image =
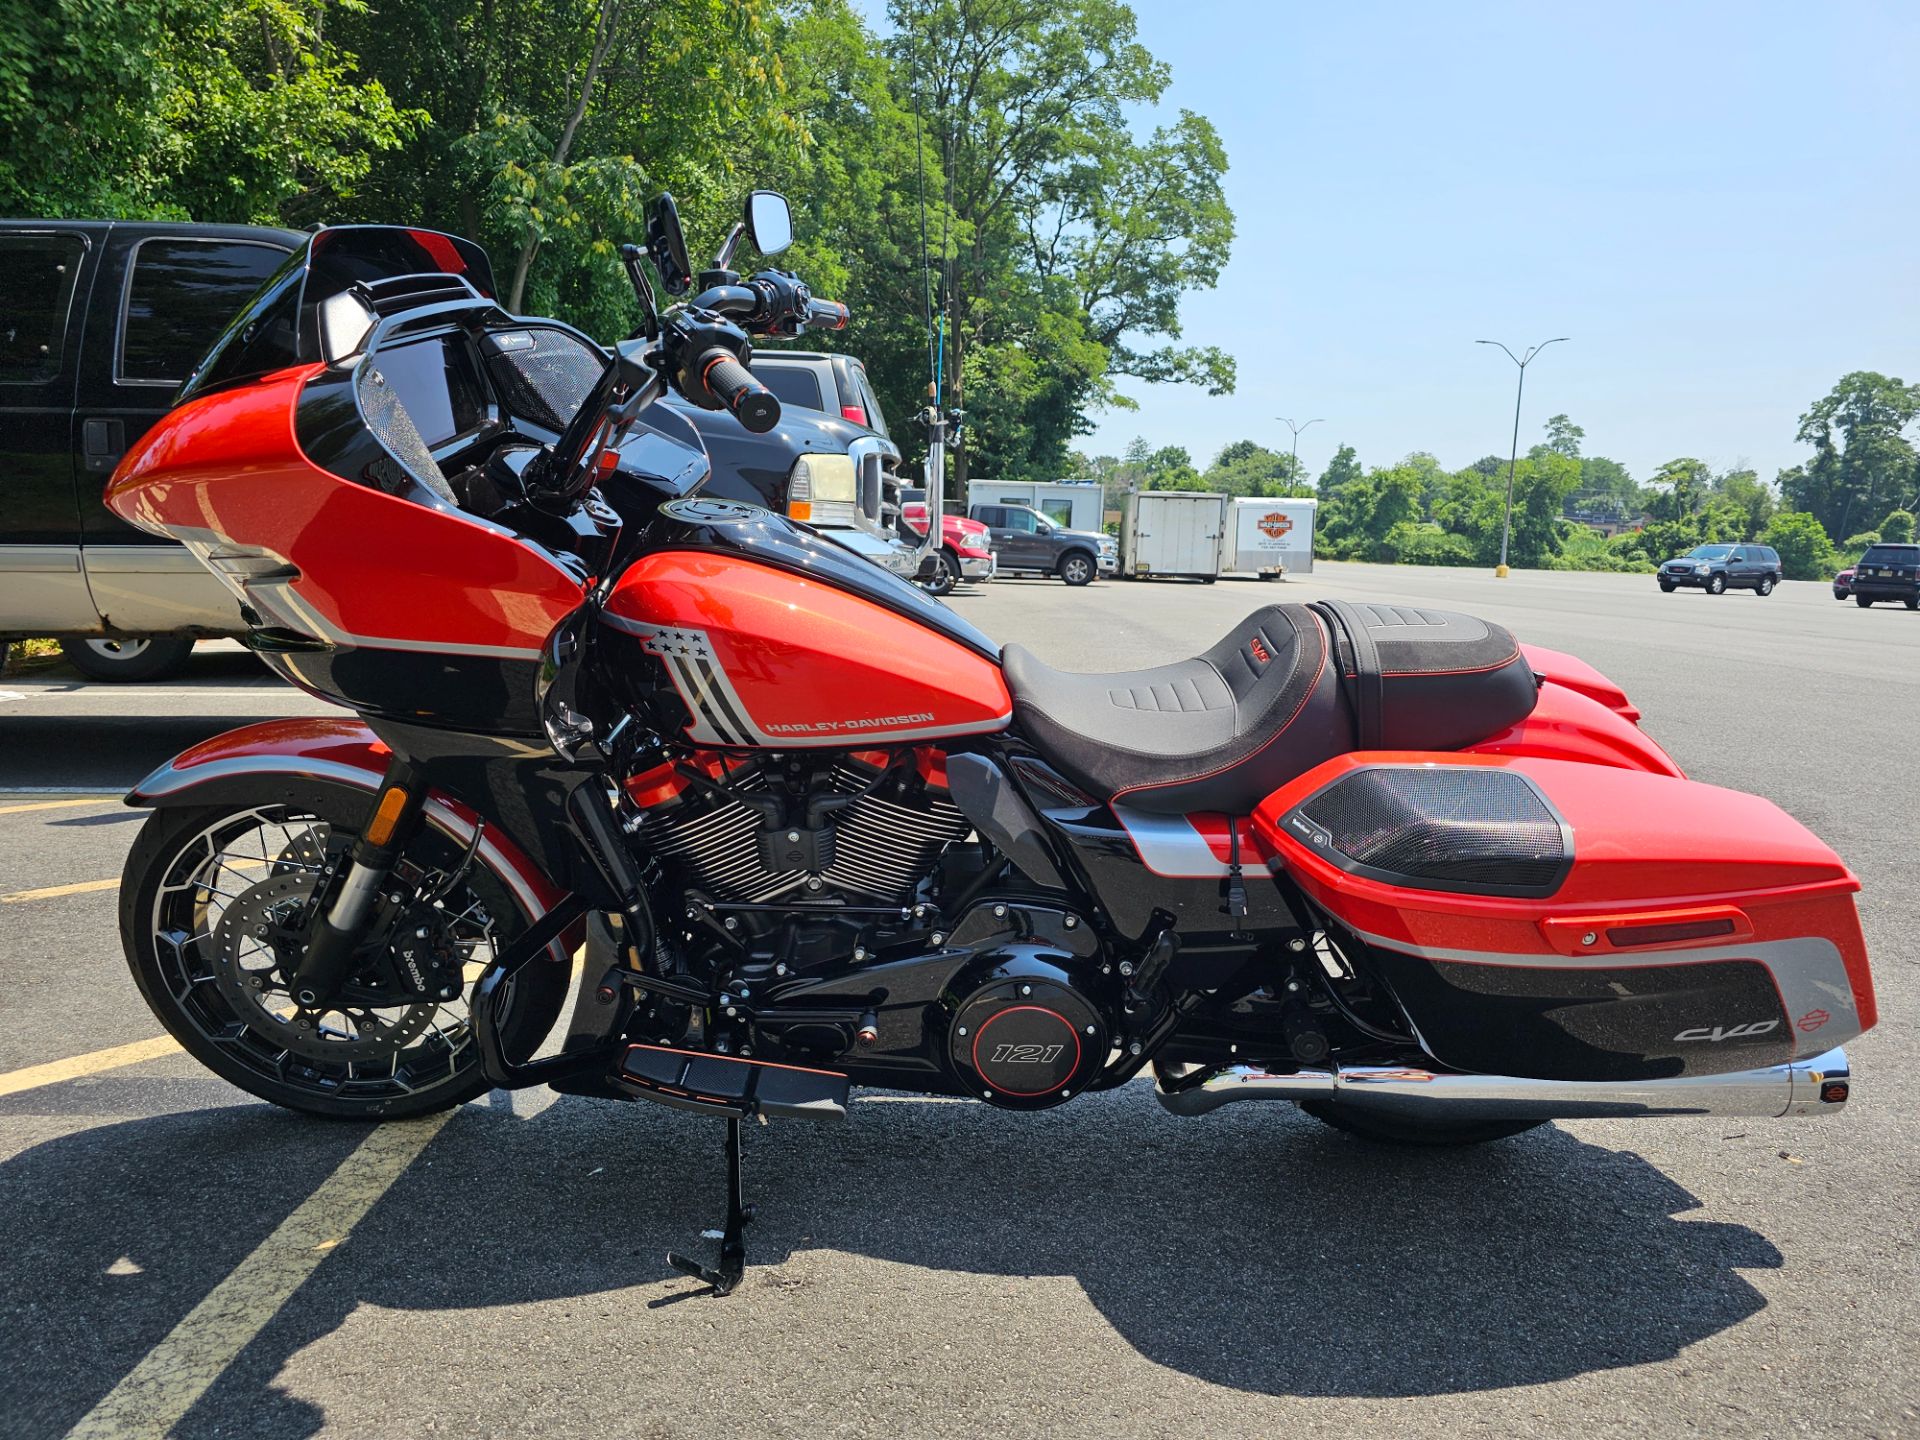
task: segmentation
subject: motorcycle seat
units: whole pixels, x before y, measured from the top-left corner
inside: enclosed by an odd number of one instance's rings
[[[1532,713],[1538,685],[1510,631],[1475,617],[1419,607],[1331,602],[1266,606],[1250,615],[1214,646],[1191,659],[1133,672],[1086,674],[1053,669],[1019,644],[1004,647],[1004,676],[1025,733],[1061,773],[1101,800],[1155,813],[1246,812],[1280,784],[1329,758],[1353,750],[1453,750],[1500,732]]]

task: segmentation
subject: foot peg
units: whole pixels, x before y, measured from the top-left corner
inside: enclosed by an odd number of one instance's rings
[[[816,1119],[845,1119],[850,1084],[845,1074],[653,1045],[636,1044],[627,1048],[614,1079],[628,1093],[679,1108],[726,1118],[727,1209],[717,1267],[671,1251],[666,1258],[671,1267],[702,1282],[711,1296],[724,1297],[737,1288],[745,1269],[744,1229],[754,1218],[755,1208],[742,1200],[741,1121],[751,1115]]]

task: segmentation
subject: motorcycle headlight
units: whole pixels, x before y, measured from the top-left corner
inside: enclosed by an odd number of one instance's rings
[[[796,460],[789,477],[787,513],[792,519],[813,520],[816,509],[829,508],[843,513],[858,510],[859,482],[853,458],[846,454],[821,453],[803,455]]]

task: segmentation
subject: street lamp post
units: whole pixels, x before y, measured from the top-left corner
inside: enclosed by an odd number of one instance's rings
[[[1289,484],[1298,483],[1298,466],[1297,457],[1298,437],[1301,431],[1316,423],[1322,423],[1323,417],[1316,417],[1298,425],[1292,420],[1285,417],[1276,417],[1289,427],[1293,437],[1289,476]]]
[[[1500,559],[1495,576],[1503,578],[1509,574],[1508,560],[1515,469],[1517,464],[1517,442],[1526,367],[1546,346],[1566,340],[1571,337],[1555,337],[1529,348],[1523,357],[1516,356],[1501,342],[1489,340],[1476,340],[1478,344],[1499,346],[1518,367],[1519,373],[1507,488]]]

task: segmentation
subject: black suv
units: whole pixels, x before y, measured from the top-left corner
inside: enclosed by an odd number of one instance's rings
[[[1695,547],[1686,556],[1669,560],[1659,568],[1657,579],[1660,590],[1667,594],[1682,586],[1702,588],[1713,594],[1719,594],[1730,588],[1749,588],[1762,596],[1769,595],[1782,578],[1781,563],[1775,550],[1761,545],[1749,544],[1708,544]]]
[[[1851,588],[1856,604],[1864,609],[1877,601],[1901,600],[1910,610],[1920,609],[1920,544],[1882,542],[1869,547],[1855,568]]]

